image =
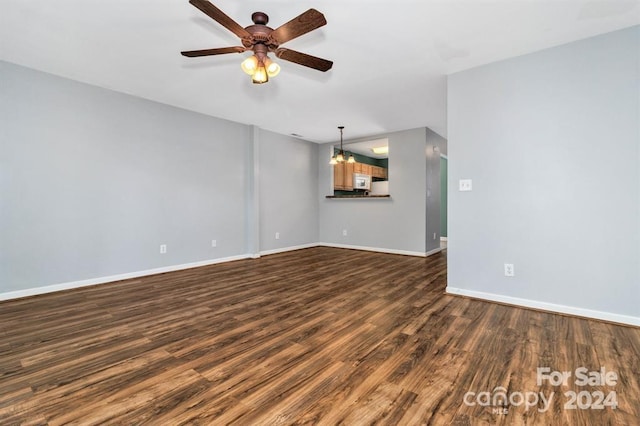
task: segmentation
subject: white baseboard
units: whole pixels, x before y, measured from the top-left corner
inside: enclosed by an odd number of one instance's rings
[[[412,256],[425,257],[434,253],[440,251],[440,249],[428,253],[411,251],[392,249],[372,247],[351,245],[334,243],[320,243],[317,245],[327,247],[342,248],[358,250],[369,251],[392,254],[396,254]]]
[[[442,251],[442,248],[438,248],[434,249],[425,253],[424,256],[427,257],[440,252]]]
[[[463,289],[447,286],[446,290],[447,294],[458,295],[484,300],[502,303],[529,308],[595,319],[635,326],[640,326],[640,318],[632,316],[618,314],[587,309],[550,303],[508,296],[495,294]]]
[[[15,291],[0,293],[0,301],[20,298],[71,289],[123,280],[128,279],[187,269],[249,258],[251,255],[238,255],[229,257],[208,260],[169,266],[134,272],[115,275],[70,282],[38,287]]]
[[[260,255],[269,255],[274,254],[291,251],[309,248],[316,247],[320,244],[318,243],[309,243],[307,244],[299,245],[280,248],[261,251],[260,250]]]
[[[324,243],[310,243],[307,244],[263,251],[257,254],[246,254],[222,258],[169,266],[127,273],[76,281],[31,288],[20,290],[0,293],[0,301],[15,299],[43,294],[101,284],[128,279],[198,267],[244,259],[256,259],[264,255],[274,254],[289,251],[321,246],[352,249],[413,256],[425,257],[441,251],[438,249],[425,253],[391,249]]]

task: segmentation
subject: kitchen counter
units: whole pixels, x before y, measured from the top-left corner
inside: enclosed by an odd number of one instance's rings
[[[386,194],[384,195],[327,195],[326,198],[331,199],[386,199],[390,198],[390,194]]]

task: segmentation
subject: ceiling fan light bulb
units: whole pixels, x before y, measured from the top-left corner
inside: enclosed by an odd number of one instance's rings
[[[344,156],[342,152],[339,152],[336,156],[336,161],[339,163],[344,162]]]
[[[278,75],[280,71],[280,66],[276,63],[272,61],[269,58],[265,63],[266,70],[269,77],[274,77]]]
[[[338,164],[338,163],[335,156],[332,156],[330,161],[329,163],[330,165],[334,165]]]
[[[348,163],[352,164],[356,162],[354,157],[353,154],[350,154],[350,156],[348,158],[347,164]]]
[[[264,66],[259,66],[256,70],[252,77],[252,82],[255,84],[260,84],[268,82],[268,78],[269,78],[266,70]]]
[[[241,67],[243,71],[247,74],[252,76],[256,71],[258,67],[258,61],[255,55],[253,55],[241,62]]]

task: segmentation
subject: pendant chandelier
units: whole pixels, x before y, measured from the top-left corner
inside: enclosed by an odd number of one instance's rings
[[[345,152],[343,149],[343,132],[344,126],[337,126],[340,131],[340,148],[337,154],[332,155],[331,159],[329,164],[334,165],[345,162]],[[356,162],[353,154],[350,154],[347,163],[354,163]]]

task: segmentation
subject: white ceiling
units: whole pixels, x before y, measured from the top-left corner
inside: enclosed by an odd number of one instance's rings
[[[323,13],[329,24],[282,46],[335,61],[333,69],[325,73],[280,60],[282,72],[265,85],[253,85],[240,68],[240,61],[249,53],[200,58],[182,58],[180,51],[240,45],[237,37],[184,0],[0,0],[0,59],[91,84],[226,119],[257,126],[282,134],[296,133],[313,142],[335,141],[339,136],[337,125],[345,125],[344,140],[404,129],[427,126],[446,137],[446,74],[607,32],[640,24],[640,1],[618,0],[435,0],[310,0],[213,0],[214,4],[243,26],[251,25],[250,14],[262,10],[270,16],[269,26],[275,28],[312,7]]]
[[[388,146],[388,138],[381,138],[383,139],[368,140],[356,142],[347,143],[343,143],[343,147],[345,151],[360,154],[372,158],[379,159],[383,159],[388,158],[388,154],[377,154],[373,152],[373,148],[384,147]],[[333,146],[338,147],[341,145],[337,143]]]

